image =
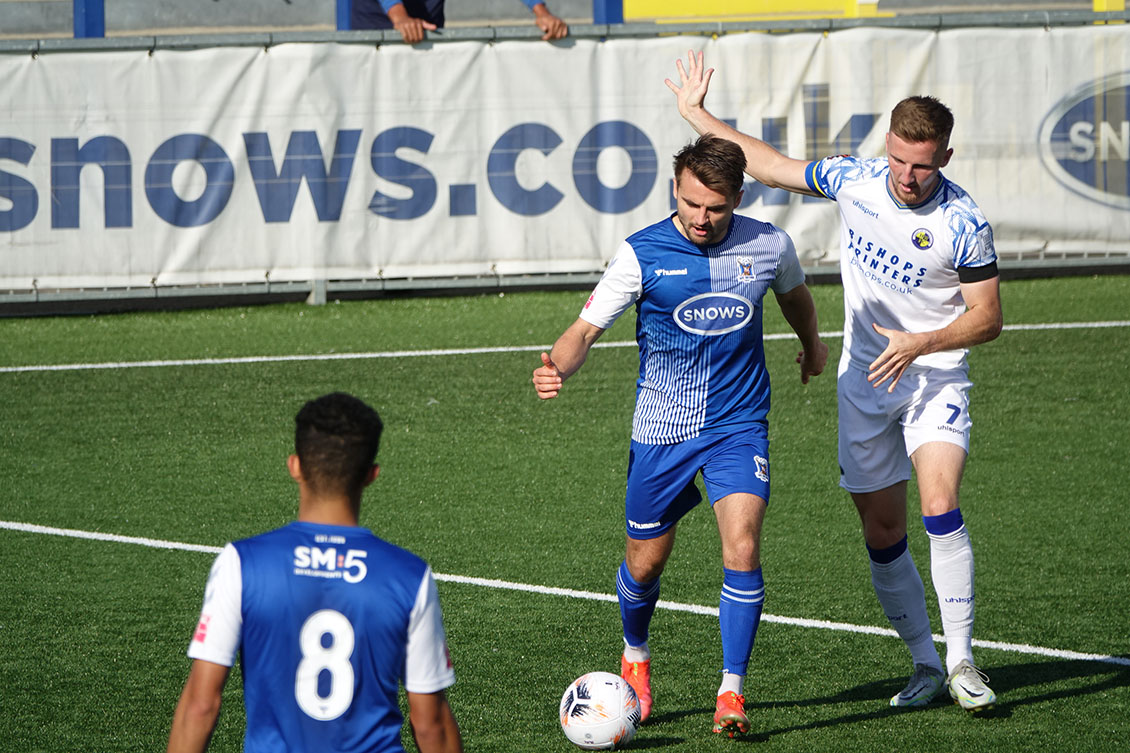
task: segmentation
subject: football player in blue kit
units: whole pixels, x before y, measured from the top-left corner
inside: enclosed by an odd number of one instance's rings
[[[732,735],[750,729],[744,709],[743,685],[763,605],[764,584],[759,555],[761,527],[769,499],[770,481],[767,420],[771,395],[762,337],[762,299],[771,290],[803,349],[797,358],[802,382],[822,372],[829,351],[818,335],[817,314],[790,237],[771,224],[734,214],[742,195],[744,156],[738,144],[707,135],[677,153],[674,162],[676,212],[622,241],[578,319],[559,338],[532,374],[536,393],[542,400],[557,397],[565,381],[580,368],[593,344],[629,306],[636,305],[640,365],[630,447],[625,508],[627,552],[616,576],[624,639],[621,673],[638,693],[643,720],[652,712],[649,624],[659,596],[660,576],[672,550],[678,521],[701,501],[694,479],[700,472],[720,530],[723,572],[719,613],[724,670],[716,701],[714,731]]]
[[[226,545],[211,568],[200,618],[187,654],[194,660],[174,715],[168,747],[170,753],[205,751],[219,715],[222,690],[238,650],[241,657],[246,717],[244,749],[248,753],[401,753],[402,716],[398,703],[398,686],[406,688],[410,728],[421,753],[457,753],[462,750],[460,733],[444,692],[455,680],[446,643],[436,586],[430,567],[416,555],[384,541],[358,525],[362,492],[379,473],[374,462],[383,426],[375,410],[353,396],[336,392],[308,402],[296,416],[295,449],[286,464],[299,489],[298,520],[282,528]]]
[[[941,174],[954,151],[948,145],[954,121],[950,110],[933,97],[917,96],[901,100],[892,111],[884,158],[830,157],[815,161],[790,159],[762,141],[739,132],[711,115],[703,105],[713,70],[705,70],[702,53],[689,53],[686,68],[678,61],[679,83],[665,82],[676,93],[679,111],[696,131],[726,137],[740,144],[747,158],[747,173],[765,185],[836,200],[840,215],[840,262],[845,304],[844,344],[837,377],[840,485],[850,493],[860,515],[875,592],[883,610],[911,653],[913,673],[905,689],[890,699],[891,706],[916,707],[927,705],[945,689],[962,708],[976,712],[991,707],[997,698],[971,656],[974,600],[972,548],[957,498],[970,442],[968,348],[996,338],[1004,326],[992,229],[968,193]],[[923,584],[907,546],[907,484],[913,470],[917,478],[924,526],[930,542],[931,576],[938,600],[947,650],[944,666],[933,643]]]

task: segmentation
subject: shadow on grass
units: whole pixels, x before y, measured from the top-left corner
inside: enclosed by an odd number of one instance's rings
[[[1107,662],[1080,660],[1060,660],[1056,661],[1039,661],[995,667],[988,665],[981,668],[990,676],[990,685],[998,694],[998,706],[1019,706],[1067,697],[1074,697],[1120,687],[1130,687],[1130,665],[1120,665]],[[830,696],[787,702],[773,701],[751,704],[750,708],[773,708],[822,705],[880,700],[885,702],[902,688],[906,680],[901,676],[846,688]],[[1022,689],[1033,686],[1052,685],[1075,679],[1084,680],[1101,677],[1108,678],[1084,688],[1073,687],[1065,690],[1055,690],[1039,695],[1024,694]]]
[[[807,724],[770,730],[755,730],[726,741],[730,743],[766,743],[772,736],[796,730],[814,729],[842,724],[849,724],[877,719],[904,712],[887,706],[882,706],[873,711],[816,721]],[[673,745],[685,743],[686,739],[675,737],[652,737],[645,734],[649,727],[679,720],[686,717],[702,717],[705,732],[714,712],[713,707],[702,707],[679,709],[655,715],[644,726],[645,733],[636,737],[628,747],[632,750],[658,749]],[[843,693],[834,697],[796,702],[775,702],[747,703],[746,709],[751,719],[755,719],[757,710],[789,708],[800,706],[814,706],[866,700],[870,696],[849,698]],[[710,738],[725,739],[720,735],[709,734]]]
[[[1130,686],[1130,667],[1095,661],[1060,660],[1035,662],[984,668],[999,699],[993,708],[977,713],[974,717],[987,720],[1009,718],[1014,708],[1069,699],[1075,700],[1082,696]],[[790,702],[771,702],[753,704],[752,708],[774,708],[831,705],[841,703],[884,702],[901,689],[904,679],[898,678],[859,685],[827,697]],[[817,720],[808,723],[766,731],[759,735],[751,735],[750,739],[767,739],[773,735],[876,720],[896,714],[914,713],[923,709],[901,709],[884,705],[873,710]],[[939,708],[949,705],[948,692],[944,691],[930,707]]]
[[[1094,661],[1061,660],[1048,662],[1036,662],[1004,666],[991,670],[992,687],[998,694],[997,706],[986,714],[994,716],[1007,715],[1013,708],[1074,698],[1120,688],[1130,688],[1130,666]],[[1071,687],[1058,687],[1064,683],[1069,683]]]
[[[1130,687],[1130,666],[1094,661],[1061,660],[1034,662],[985,668],[991,679],[991,686],[999,695],[994,708],[976,714],[975,718],[988,720],[1009,718],[1014,708],[1063,700],[1076,700],[1081,696]],[[929,709],[903,709],[887,706],[888,699],[904,687],[905,678],[899,677],[858,685],[824,697],[785,701],[767,701],[747,703],[747,711],[753,719],[758,710],[767,711],[803,707],[831,707],[841,704],[869,704],[869,710],[827,717],[800,724],[768,730],[755,730],[731,742],[764,743],[774,736],[794,732],[869,722],[900,714],[920,713]],[[669,710],[654,716],[647,726],[657,726],[691,716],[711,717],[714,709],[706,707]],[[657,749],[686,742],[682,737],[650,737],[645,735],[632,741],[631,750]],[[945,690],[929,708],[941,709],[951,704]]]
[[[681,745],[687,742],[685,738],[675,737],[637,737],[624,749],[629,750],[639,750],[656,749],[676,745]]]

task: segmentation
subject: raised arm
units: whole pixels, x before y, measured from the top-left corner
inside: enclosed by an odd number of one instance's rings
[[[679,112],[700,136],[707,133],[733,141],[742,147],[747,163],[745,172],[764,185],[807,195],[817,195],[808,186],[805,174],[809,162],[787,157],[765,142],[739,131],[718,119],[705,109],[704,101],[714,69],[704,69],[704,53],[689,51],[686,68],[681,59],[676,62],[680,83],[666,79],[665,84],[676,94]]]
[[[539,399],[548,399],[556,397],[560,391],[564,381],[575,373],[585,361],[592,346],[605,330],[579,318],[558,338],[550,353],[541,353],[542,365],[533,371],[533,383]]]
[[[786,293],[775,295],[783,315],[800,340],[803,348],[799,353],[796,360],[800,367],[800,375],[802,383],[807,384],[811,376],[819,375],[825,367],[828,354],[828,346],[819,338],[817,313],[811,293],[805,284],[801,284]]]

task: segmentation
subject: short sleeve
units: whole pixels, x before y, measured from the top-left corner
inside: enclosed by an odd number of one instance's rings
[[[991,226],[985,222],[978,225],[975,229],[971,228],[959,236],[955,253],[955,266],[959,268],[964,267],[981,267],[996,261],[995,248]]]
[[[840,189],[845,182],[858,179],[863,173],[863,164],[859,159],[851,156],[842,155],[833,157],[828,157],[809,163],[805,170],[805,177],[808,188],[821,196],[835,200]]]
[[[229,667],[233,665],[239,648],[242,623],[242,583],[241,560],[235,547],[229,543],[224,548],[213,563],[206,586],[203,606],[198,623],[187,652],[190,658],[203,660]]]
[[[637,301],[642,292],[642,276],[639,262],[632,245],[625,240],[617,250],[604,274],[582,310],[580,317],[587,322],[603,329],[608,329],[620,315]]]
[[[437,588],[430,567],[421,582],[414,607],[410,616],[404,686],[409,693],[433,693],[451,686],[456,680],[446,640]]]
[[[779,259],[775,277],[770,287],[778,295],[784,294],[799,286],[805,282],[805,274],[797,256],[793,242],[788,234],[780,231],[784,247]]]

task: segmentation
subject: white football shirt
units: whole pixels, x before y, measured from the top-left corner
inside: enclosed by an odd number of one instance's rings
[[[845,321],[843,358],[864,371],[885,350],[888,340],[873,330],[872,324],[912,333],[943,329],[966,310],[959,283],[989,279],[997,275],[992,229],[975,203],[965,191],[939,173],[937,188],[924,203],[911,207],[897,200],[888,189],[889,166],[885,158],[865,159],[838,155],[811,163],[806,170],[807,185],[814,191],[837,202],[841,217],[841,274],[844,291]],[[947,369],[964,368],[967,350],[960,349],[927,354],[916,359],[914,366]]]

